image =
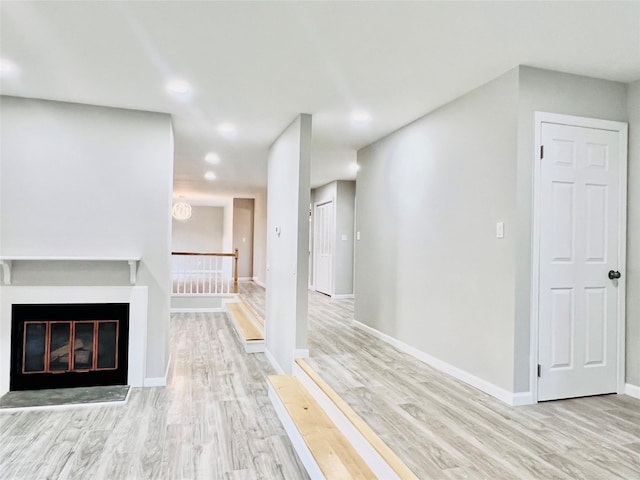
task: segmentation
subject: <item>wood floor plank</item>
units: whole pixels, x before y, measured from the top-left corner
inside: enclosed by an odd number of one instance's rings
[[[628,480],[640,480],[640,472],[632,455],[640,452],[640,422],[636,421],[640,411],[640,401],[624,395],[616,395],[578,399],[520,407],[511,407],[447,375],[441,373],[353,326],[353,300],[333,300],[310,291],[309,298],[309,364],[392,449],[420,478],[490,478],[494,479],[549,478],[618,478],[625,473]],[[264,289],[248,283],[241,292],[252,305],[263,305]],[[581,460],[578,452],[601,459],[600,467]]]
[[[348,405],[312,368],[302,359],[295,359],[298,365],[316,384],[369,443],[391,468],[401,479],[418,479],[415,475],[397,456]]]
[[[182,313],[172,315],[170,347],[173,359],[166,388],[133,388],[127,404],[53,411],[24,411],[0,414],[0,478],[20,480],[88,478],[98,480],[181,479],[185,480],[234,478],[241,479],[262,478],[304,479],[308,477],[280,423],[268,397],[266,376],[275,373],[264,354],[246,354],[225,313]]]
[[[639,400],[622,394],[545,403],[513,408],[430,367],[353,326],[353,300],[336,300],[309,292],[309,364],[421,479],[487,479],[498,480],[554,478],[616,479],[639,480],[640,465]],[[275,373],[263,353],[246,355],[226,315],[217,313],[173,313],[170,325],[172,363],[166,388],[133,389],[127,405],[55,411],[0,412],[0,479],[32,480],[42,478],[89,478],[97,480],[180,479],[254,479],[267,478],[267,474],[288,480],[308,478],[268,399],[265,376]],[[264,289],[251,282],[239,284],[243,298],[264,318]],[[90,436],[95,431],[103,444]],[[554,453],[544,454],[547,445]],[[224,425],[229,422],[240,430]],[[60,433],[70,427],[72,433]]]
[[[314,458],[320,469],[328,480],[375,479],[376,477],[368,466],[311,395],[294,376],[287,375],[273,375],[268,378]]]
[[[227,303],[226,308],[233,320],[243,338],[248,341],[255,340],[264,340],[264,334],[263,330],[244,309],[240,303]]]
[[[243,306],[256,322],[264,328],[264,320],[262,316],[257,312],[250,302],[245,299],[242,295],[238,295],[239,298]]]

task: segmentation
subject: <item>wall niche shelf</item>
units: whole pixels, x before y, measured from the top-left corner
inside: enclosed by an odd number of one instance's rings
[[[130,273],[130,281],[131,285],[135,285],[137,281],[137,272],[138,262],[142,259],[139,257],[121,257],[87,256],[0,256],[0,266],[2,270],[3,281],[5,285],[11,285],[11,270],[14,262],[23,261],[35,262],[63,261],[67,262],[71,261],[94,262],[125,262],[129,265]]]

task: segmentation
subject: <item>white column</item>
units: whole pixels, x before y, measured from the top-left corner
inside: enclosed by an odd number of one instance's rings
[[[308,296],[307,282],[308,274],[309,216],[311,141],[311,115],[301,113],[272,145],[268,155],[267,242],[267,273],[265,334],[266,350],[271,361],[276,363],[276,368],[287,373],[291,373],[294,355],[307,350]]]

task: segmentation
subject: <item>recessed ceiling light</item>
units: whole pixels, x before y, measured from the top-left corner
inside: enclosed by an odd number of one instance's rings
[[[206,162],[214,165],[219,163],[220,161],[220,157],[217,153],[213,152],[210,152],[206,154],[205,159]]]
[[[232,135],[236,132],[236,126],[229,122],[225,122],[218,125],[217,130],[219,133],[227,136]]]
[[[16,63],[8,59],[4,58],[0,58],[0,76],[5,78],[19,76],[20,70]]]
[[[350,164],[350,170],[354,173],[358,172],[360,169],[360,165],[357,163],[354,163]]]
[[[217,177],[215,173],[211,171],[207,171],[204,176],[206,180],[212,181],[216,179]]]
[[[352,112],[351,117],[352,122],[356,124],[363,124],[367,123],[371,121],[371,117],[370,113],[364,110],[357,110]]]
[[[184,96],[191,94],[192,89],[191,85],[187,82],[179,79],[174,80],[170,81],[166,84],[166,90],[170,93],[175,95]]]

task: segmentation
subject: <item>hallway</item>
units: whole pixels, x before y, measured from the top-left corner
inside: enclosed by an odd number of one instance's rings
[[[352,326],[353,300],[336,301],[311,291],[309,295],[309,364],[327,381],[420,478],[431,479],[590,479],[640,479],[640,401],[624,395],[587,398],[513,408],[426,365]],[[266,375],[275,373],[263,354],[245,354],[225,314],[172,314],[171,333],[172,362],[167,388],[133,389],[127,405],[0,413],[0,478],[21,480],[82,478],[107,479],[278,479],[295,480],[308,478],[267,397]],[[241,283],[241,292],[262,315],[264,313],[264,290],[252,283]]]
[[[531,406],[511,407],[494,398],[428,366],[353,326],[353,300],[334,300],[315,292],[309,292],[309,363],[322,377],[372,428],[420,478],[444,479],[481,478],[506,479],[640,479],[640,400],[624,395],[612,395],[543,403]],[[241,292],[262,315],[264,311],[264,289],[250,283],[241,285]]]

